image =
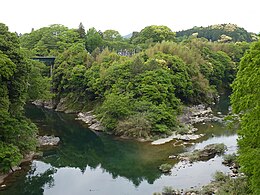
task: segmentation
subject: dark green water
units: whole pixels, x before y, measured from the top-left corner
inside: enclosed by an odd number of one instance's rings
[[[185,146],[173,146],[174,141],[163,145],[153,146],[149,143],[142,143],[131,140],[125,140],[102,134],[97,134],[91,131],[80,122],[74,120],[75,116],[55,112],[33,106],[28,106],[26,115],[39,127],[41,134],[55,135],[61,137],[61,142],[59,146],[55,148],[43,151],[43,157],[23,166],[23,170],[17,172],[6,180],[7,187],[0,192],[0,194],[14,195],[19,194],[23,195],[38,194],[107,194],[153,194],[153,192],[161,192],[164,186],[172,186],[179,189],[187,189],[191,187],[198,186],[198,187],[210,182],[213,173],[218,169],[228,173],[229,169],[221,164],[222,157],[216,157],[206,162],[199,162],[189,166],[175,160],[168,159],[168,155],[175,155],[188,150],[192,150],[196,148],[201,148],[210,143],[225,143],[228,147],[230,153],[236,150],[236,134],[220,124],[216,123],[208,123],[204,125],[199,125],[200,133],[206,133],[207,135],[194,143]],[[158,170],[158,166],[164,163],[170,163],[174,166],[170,175],[164,175]],[[215,137],[211,137],[214,132]]]

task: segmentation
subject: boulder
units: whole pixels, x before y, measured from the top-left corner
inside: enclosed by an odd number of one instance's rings
[[[215,157],[216,155],[223,154],[226,149],[226,146],[223,144],[210,144],[204,147],[204,148],[199,150],[197,149],[191,152],[188,152],[181,154],[178,156],[180,160],[193,162],[198,161],[206,161],[210,159]]]
[[[48,136],[44,135],[46,136],[38,136],[38,140],[39,146],[54,146],[58,145],[59,141],[60,143],[60,138],[58,137],[52,136]]]
[[[180,117],[179,115],[179,121],[184,124],[188,125],[192,125],[197,123],[214,122],[220,122],[222,123],[224,121],[223,118],[224,117],[221,112],[218,112],[218,117],[213,115],[212,110],[210,107],[206,107],[205,105],[199,104],[201,105],[197,105],[190,107],[188,107],[184,108],[183,113]]]
[[[89,129],[96,131],[103,131],[104,129],[104,128],[101,123],[101,122],[97,120],[95,115],[94,115],[92,111],[88,111],[90,112],[80,113],[78,113],[76,120],[80,120],[84,122],[89,125]]]
[[[52,109],[56,106],[55,105],[52,100],[36,100],[31,103],[34,104],[34,105],[44,107],[48,109]]]

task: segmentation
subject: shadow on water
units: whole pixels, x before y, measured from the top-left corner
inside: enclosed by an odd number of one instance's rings
[[[61,168],[74,168],[78,170],[83,174],[90,170],[100,169],[104,172],[108,173],[112,178],[123,177],[130,181],[137,187],[144,180],[151,184],[162,175],[157,167],[164,162],[171,153],[167,145],[160,148],[151,146],[149,143],[141,143],[131,140],[123,140],[110,136],[102,134],[98,134],[88,129],[79,121],[74,121],[75,115],[59,113],[30,105],[26,107],[26,116],[32,120],[39,128],[41,136],[45,134],[59,136],[61,140],[60,146],[51,149],[43,150],[43,156],[40,160],[41,163],[34,161],[31,166],[31,170],[28,166],[24,166],[25,170],[20,172],[14,177],[16,181],[10,181],[12,184],[11,188],[8,188],[8,194],[15,194],[19,188],[19,194],[28,194],[31,190],[32,194],[37,194],[43,191],[47,184],[53,183],[50,186],[54,185],[53,175]],[[35,175],[34,172],[40,169],[49,164],[49,168]],[[27,186],[25,189],[21,186]]]
[[[218,168],[221,163],[221,158],[217,159],[218,164],[210,163],[195,163],[192,168],[179,168],[184,166],[176,160],[167,158],[171,155],[176,155],[182,152],[199,148],[208,143],[225,141],[236,145],[235,133],[226,129],[222,124],[214,123],[198,124],[199,132],[207,135],[193,143],[195,145],[183,146],[174,146],[174,141],[160,146],[153,146],[149,143],[142,143],[131,140],[124,140],[114,137],[91,131],[79,121],[74,121],[75,115],[59,113],[34,106],[28,105],[26,109],[26,115],[40,128],[40,134],[46,134],[59,136],[61,140],[60,146],[51,149],[43,150],[43,157],[28,164],[23,166],[23,170],[16,173],[8,178],[6,191],[0,191],[1,194],[86,194],[86,192],[94,194],[152,194],[152,192],[161,191],[162,187],[169,185],[179,188],[187,188],[200,182],[205,183],[210,182],[212,167],[206,169],[211,173],[206,173],[205,166],[212,164]],[[163,163],[171,163],[174,167],[171,175],[163,175],[157,168]],[[201,174],[201,169],[205,169],[205,175]],[[191,180],[189,185],[186,181],[189,177]]]
[[[61,113],[58,113],[44,109],[31,106],[27,108],[28,111],[27,116],[41,128],[40,134],[52,134],[60,137],[61,143],[59,147],[52,150],[45,151],[42,161],[56,168],[67,167],[79,168],[83,174],[87,167],[96,168],[100,166],[105,171],[111,174],[115,178],[119,176],[128,178],[130,180],[137,186],[144,179],[151,183],[153,183],[161,175],[157,168],[166,156],[164,152],[161,156],[162,150],[156,151],[146,143],[141,143],[131,140],[122,140],[105,135],[101,133],[98,135],[92,131],[83,127],[83,125],[78,121],[74,120],[75,116]],[[153,149],[153,152],[148,151]]]

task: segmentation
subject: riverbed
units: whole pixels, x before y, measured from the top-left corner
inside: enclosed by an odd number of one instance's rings
[[[185,189],[198,188],[208,183],[212,180],[212,176],[217,170],[229,173],[230,169],[222,164],[222,157],[218,156],[205,162],[197,162],[192,164],[180,162],[176,159],[170,159],[167,157],[196,149],[200,149],[209,144],[214,143],[223,143],[227,145],[228,149],[227,153],[232,153],[237,150],[237,146],[236,142],[237,136],[235,131],[228,129],[225,125],[218,123],[211,123],[199,124],[195,127],[199,128],[198,134],[206,134],[205,136],[195,141],[189,142],[178,142],[174,140],[168,143],[161,145],[153,145],[149,142],[139,142],[132,140],[126,140],[89,130],[85,124],[76,120],[74,115],[59,113],[32,105],[28,105],[26,109],[26,114],[39,128],[42,135],[52,135],[59,136],[61,140],[60,145],[51,149],[47,149],[43,150],[43,157],[23,165],[22,170],[8,177],[5,183],[6,187],[0,191],[0,194],[16,195],[43,194],[51,195],[92,194],[152,194],[155,192],[161,192],[164,186],[171,186],[176,189]],[[164,163],[170,163],[173,167],[170,174],[164,174],[159,171],[158,167]]]

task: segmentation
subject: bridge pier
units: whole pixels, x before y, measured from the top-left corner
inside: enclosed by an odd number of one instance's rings
[[[52,77],[53,71],[55,60],[57,58],[53,57],[44,57],[36,56],[38,57],[34,57],[31,59],[42,62],[48,66],[50,66],[50,77]]]

